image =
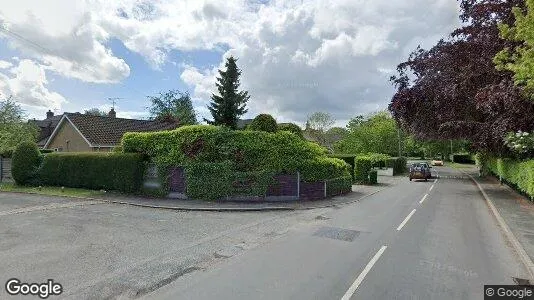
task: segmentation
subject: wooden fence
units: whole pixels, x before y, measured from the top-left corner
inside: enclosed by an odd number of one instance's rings
[[[0,157],[0,182],[12,182],[13,180],[11,172],[11,165],[12,167],[11,159],[9,158]]]

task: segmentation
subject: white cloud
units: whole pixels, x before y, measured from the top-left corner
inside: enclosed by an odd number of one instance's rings
[[[13,64],[7,61],[1,60],[0,61],[0,69],[6,69],[10,68]]]
[[[0,0],[0,18],[9,22],[9,29],[45,48],[39,48],[13,38],[9,39],[10,45],[39,61],[45,70],[85,81],[103,83],[120,81],[129,75],[130,70],[125,61],[110,50],[109,42],[113,39],[120,40],[130,51],[140,54],[156,69],[167,63],[170,51],[214,50],[229,49],[222,57],[232,54],[240,58],[238,64],[243,69],[242,87],[249,90],[252,96],[249,106],[249,116],[262,112],[276,114],[281,121],[293,120],[302,122],[307,115],[314,111],[329,111],[341,120],[385,106],[392,94],[392,88],[388,81],[391,71],[419,44],[429,46],[458,25],[458,2],[449,0],[273,0],[268,2],[253,0],[122,0],[118,1],[96,0],[12,1]],[[191,87],[195,106],[204,117],[207,112],[205,107],[214,88],[216,69],[200,69],[196,66],[186,65],[179,78]]]
[[[32,61],[27,59],[19,60],[18,65],[9,69],[7,73],[0,72],[0,93],[4,96],[12,96],[15,101],[29,108],[34,108],[38,110],[53,109],[59,109],[62,103],[67,102],[65,98],[58,93],[50,91],[47,86],[48,82],[46,77],[44,68]]]

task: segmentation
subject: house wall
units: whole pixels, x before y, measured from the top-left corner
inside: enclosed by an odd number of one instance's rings
[[[61,126],[56,133],[46,149],[62,149],[61,152],[85,152],[92,151],[92,149],[89,145],[69,121],[65,120]],[[68,146],[67,141],[69,141]]]
[[[113,151],[114,147],[93,147],[92,150],[94,152],[109,152]]]

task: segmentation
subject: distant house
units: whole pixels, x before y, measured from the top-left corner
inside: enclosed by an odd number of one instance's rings
[[[78,152],[101,151],[110,151],[119,144],[122,137],[126,132],[144,132],[170,130],[177,128],[179,124],[170,122],[117,118],[114,110],[112,109],[107,116],[98,116],[76,113],[67,113],[63,114],[42,148],[54,150],[60,152]]]
[[[39,132],[37,140],[37,144],[39,148],[44,148],[45,145],[48,139],[61,119],[63,115],[58,115],[54,116],[54,114],[50,109],[46,114],[46,119],[42,120],[30,120],[29,123],[34,124],[39,128]]]

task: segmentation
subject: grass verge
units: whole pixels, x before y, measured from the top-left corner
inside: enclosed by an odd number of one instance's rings
[[[107,193],[103,191],[84,189],[78,188],[65,188],[49,186],[38,187],[30,186],[20,186],[13,183],[0,183],[0,192],[16,192],[37,194],[44,195],[55,196],[78,197],[99,197]]]

